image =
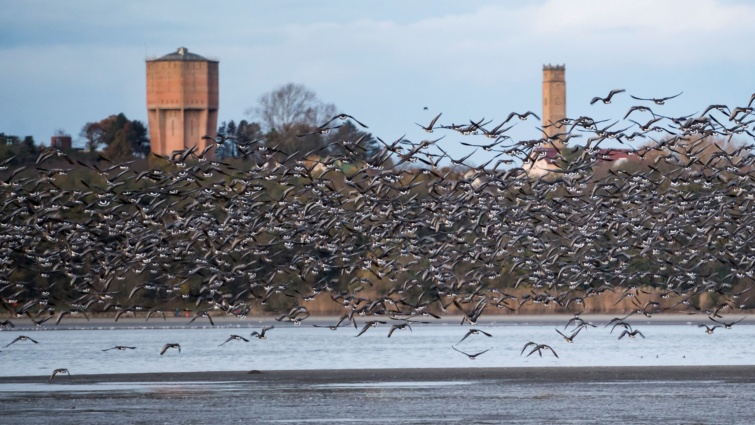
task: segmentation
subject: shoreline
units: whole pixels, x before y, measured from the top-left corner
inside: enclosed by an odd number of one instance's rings
[[[265,325],[290,326],[289,322],[277,322],[273,316],[250,316],[242,319],[230,316],[213,316],[214,326],[206,318],[199,318],[190,323],[192,317],[182,317],[152,318],[148,321],[143,317],[122,317],[116,322],[113,317],[92,317],[88,320],[83,317],[66,317],[57,326],[53,320],[40,326],[35,325],[27,318],[10,319],[16,328],[5,328],[0,331],[5,332],[16,330],[67,330],[104,328],[108,329],[121,328],[216,328],[253,327]],[[520,315],[485,315],[476,326],[523,325],[563,325],[575,316],[568,314],[524,314]],[[639,324],[687,324],[710,323],[708,316],[703,314],[689,314],[667,313],[650,316],[634,315],[624,319]],[[460,325],[462,315],[448,315],[437,319],[430,317],[416,316],[412,320],[429,322],[428,325]],[[599,325],[604,325],[616,317],[622,317],[626,315],[598,314],[582,313],[581,319]],[[303,328],[316,324],[321,326],[334,324],[339,320],[339,316],[314,316],[301,323]],[[354,317],[359,322],[372,319],[376,316],[363,317]],[[755,324],[755,321],[744,320],[739,325]]]
[[[502,380],[527,381],[533,383],[599,382],[630,381],[723,381],[741,383],[755,383],[755,365],[736,365],[732,366],[662,366],[548,367],[486,368],[430,368],[400,369],[297,370],[190,372],[100,374],[61,376],[52,383],[58,385],[88,385],[102,383],[130,383],[153,384],[182,382],[197,383],[215,383],[220,382],[282,384],[294,383],[301,384],[355,384],[412,382],[416,383],[429,382]],[[48,384],[49,376],[9,376],[0,378],[0,384]]]

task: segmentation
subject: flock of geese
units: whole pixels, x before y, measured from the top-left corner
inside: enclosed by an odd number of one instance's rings
[[[13,166],[13,157],[0,163],[0,298],[9,319],[2,322],[2,329],[14,328],[13,320],[27,319],[39,327],[74,317],[110,311],[117,319],[135,315],[160,316],[181,301],[195,306],[190,322],[226,315],[241,317],[277,311],[276,321],[299,326],[309,318],[313,300],[333,302],[346,312],[330,330],[362,322],[358,337],[379,324],[392,323],[388,336],[447,313],[461,315],[462,323],[475,326],[484,314],[510,313],[535,306],[544,312],[560,311],[572,314],[570,334],[557,332],[569,343],[590,323],[579,318],[599,297],[611,297],[610,305],[625,312],[610,323],[623,329],[618,338],[646,337],[629,323],[632,315],[650,316],[667,310],[701,315],[716,325],[700,324],[709,333],[738,322],[725,320],[723,314],[746,313],[755,271],[754,96],[740,106],[710,105],[702,112],[679,117],[663,116],[662,104],[683,94],[655,98],[631,97],[639,102],[620,120],[598,120],[583,116],[543,125],[539,139],[515,141],[506,133],[516,122],[537,114],[511,112],[505,120],[470,120],[461,124],[442,122],[440,113],[421,129],[441,137],[413,142],[402,137],[390,142],[377,138],[378,148],[368,156],[364,138],[336,141],[310,152],[285,153],[261,140],[243,143],[219,134],[214,144],[237,143],[245,162],[222,162],[192,146],[168,156],[152,155],[146,168],[132,161],[75,161],[61,150],[46,148],[33,165]],[[339,114],[315,130],[322,135],[347,119],[366,129],[351,115]],[[557,353],[550,346],[529,341],[520,354]],[[458,159],[448,154],[455,138],[474,151]],[[622,89],[592,99],[594,109],[624,94]],[[92,175],[75,187],[64,185],[65,175]],[[469,157],[481,150],[489,155],[483,164],[470,164]],[[542,160],[543,146],[556,153],[545,166]],[[625,153],[625,163],[612,163],[613,152]],[[487,352],[468,353],[451,346],[471,360]],[[263,340],[271,327],[249,335]],[[168,343],[159,354],[175,348],[180,353],[180,344]],[[459,343],[472,334],[491,335],[471,328]],[[234,334],[222,344],[248,337]],[[116,346],[107,350],[129,350],[131,346]]]

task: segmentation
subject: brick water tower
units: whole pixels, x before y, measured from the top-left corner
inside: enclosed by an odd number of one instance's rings
[[[543,65],[543,83],[542,94],[543,98],[542,121],[543,128],[549,137],[562,132],[560,121],[566,117],[566,94],[565,71],[565,65]]]
[[[147,101],[149,133],[152,152],[164,156],[170,156],[173,151],[196,146],[198,154],[211,142],[201,138],[206,135],[215,138],[217,129],[219,94],[218,61],[207,59],[195,53],[190,53],[186,47],[179,47],[176,52],[146,61]],[[210,157],[214,156],[214,149],[207,153]]]

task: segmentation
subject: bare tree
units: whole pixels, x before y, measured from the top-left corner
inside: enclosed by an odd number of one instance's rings
[[[268,145],[287,155],[302,156],[324,145],[325,141],[322,135],[330,131],[330,129],[317,129],[321,124],[327,122],[337,113],[334,105],[321,102],[313,92],[302,85],[298,84],[288,83],[260,97],[258,106],[247,111],[248,114],[259,118],[266,130],[265,140]]]
[[[317,97],[315,93],[300,84],[288,83],[260,97],[258,106],[248,110],[247,114],[259,118],[269,131],[275,131],[281,134],[289,134],[295,127],[316,127],[321,123],[326,121],[335,114],[335,105],[321,102]]]

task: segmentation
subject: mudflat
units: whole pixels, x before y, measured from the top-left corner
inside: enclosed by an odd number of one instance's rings
[[[88,384],[110,382],[140,382],[149,383],[172,382],[237,382],[250,381],[272,383],[302,383],[309,384],[391,382],[422,382],[500,380],[524,381],[542,383],[639,381],[697,381],[714,380],[743,383],[755,383],[755,365],[736,365],[732,366],[653,366],[631,367],[558,367],[474,368],[426,368],[404,369],[356,369],[334,370],[260,370],[238,371],[100,374],[77,374],[56,378],[55,384]],[[48,382],[49,376],[0,377],[0,384]]]

